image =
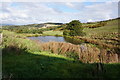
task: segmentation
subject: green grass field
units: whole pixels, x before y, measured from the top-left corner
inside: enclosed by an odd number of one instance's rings
[[[102,33],[110,33],[117,32],[118,34],[118,20],[111,20],[113,21],[109,21],[108,20],[107,25],[101,27],[95,28],[84,28],[84,32],[88,34],[85,36],[90,37],[92,35],[102,35]]]
[[[119,44],[120,40],[118,38],[120,35],[118,31],[119,30],[118,23],[118,19],[114,19],[116,20],[107,21],[107,24],[104,26],[96,28],[84,28],[84,32],[86,33],[86,36],[84,37],[94,39],[99,41],[99,40],[105,43],[119,46]]]
[[[13,32],[5,31],[3,31],[4,35],[3,39],[3,43],[2,64],[2,74],[3,78],[119,78],[120,74],[120,64],[103,64],[103,68],[102,72],[97,66],[99,64],[95,63],[91,64],[87,63],[81,63],[81,61],[74,60],[73,58],[63,57],[65,56],[55,54],[51,54],[51,52],[42,51],[40,50],[40,46],[35,42],[25,38],[20,35]]]
[[[98,24],[96,23],[90,23],[92,24],[83,23],[82,26],[90,26]]]
[[[74,59],[64,57],[62,56],[51,54],[50,54],[47,52],[36,52],[32,53],[28,53],[17,55],[11,53],[11,54],[3,56],[3,77],[9,77],[11,75],[12,78],[119,78],[120,74],[119,75],[120,68],[120,64],[103,64],[104,70],[103,72],[99,72],[97,69],[97,64],[86,64],[76,61],[72,60]]]
[[[56,31],[50,30],[52,31],[44,31],[43,34],[45,36],[58,36],[56,35],[61,36],[63,35],[63,31]]]
[[[38,42],[30,40],[25,37],[27,36],[23,34],[19,34],[12,32],[4,30],[3,32],[3,36],[2,55],[2,74],[3,78],[106,78],[104,79],[111,78],[119,78],[120,76],[120,63],[112,64],[114,63],[108,64],[102,64],[103,70],[99,69],[98,64],[100,63],[83,63],[80,61],[72,59],[74,58],[70,58],[60,55],[54,54],[50,52],[41,50],[41,47]],[[96,28],[85,28],[84,31],[85,32],[87,33],[86,37],[90,37],[91,39],[91,35],[99,35],[103,37],[104,36],[103,33],[108,33],[118,32],[118,29],[117,20],[111,20],[113,21],[109,21],[108,24],[102,27]],[[44,33],[43,31],[43,36],[62,36],[64,32],[60,31],[45,31]],[[114,34],[113,37],[115,36]]]

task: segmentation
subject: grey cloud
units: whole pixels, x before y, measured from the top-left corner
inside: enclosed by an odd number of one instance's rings
[[[95,21],[98,20],[102,20],[106,19],[113,18],[117,17],[117,8],[116,3],[106,3],[90,5],[86,6],[82,3],[54,3],[58,5],[59,5],[63,6],[62,5],[70,7],[70,8],[79,10],[79,12],[73,12],[75,13],[69,12],[62,12],[61,10],[54,8],[49,7],[47,6],[43,3],[18,3],[18,7],[17,8],[13,7],[8,3],[4,3],[4,7],[3,9],[4,13],[2,13],[8,15],[3,17],[2,18],[2,19],[4,23],[21,24],[39,23],[48,22],[63,22],[65,23],[75,19],[82,21],[80,22],[85,22],[91,20]]]

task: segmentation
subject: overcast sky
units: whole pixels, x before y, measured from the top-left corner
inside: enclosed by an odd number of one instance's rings
[[[86,22],[97,21],[110,19],[119,17],[118,16],[118,3],[116,2],[2,2],[4,3],[0,3],[0,22],[1,20],[3,24],[21,24],[19,25],[26,24],[40,23],[49,22],[58,22],[63,23],[70,22],[72,20],[80,20],[82,22]]]

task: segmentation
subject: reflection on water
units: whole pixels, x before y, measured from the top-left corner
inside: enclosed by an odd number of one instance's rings
[[[59,42],[67,42],[75,44],[80,44],[84,42],[82,41],[81,41],[72,37],[63,37],[49,36],[41,36],[37,37],[28,37],[29,39],[34,40],[38,40],[42,42],[48,42],[52,41]]]
[[[41,36],[37,37],[27,37],[30,39],[34,40],[38,40],[42,42],[48,42],[52,41],[61,42],[66,42],[64,39],[64,37],[60,37],[52,36]]]

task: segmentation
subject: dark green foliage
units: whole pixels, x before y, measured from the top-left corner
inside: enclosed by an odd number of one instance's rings
[[[75,30],[82,26],[82,25],[78,20],[74,20],[69,23],[67,25],[66,29],[71,30]],[[82,29],[81,27],[80,29]]]
[[[71,21],[71,22],[67,24],[66,29],[63,33],[63,35],[72,36],[84,36],[85,34],[83,31],[83,29],[82,24],[78,21],[80,20],[75,20]]]

